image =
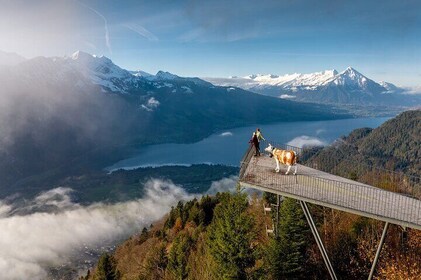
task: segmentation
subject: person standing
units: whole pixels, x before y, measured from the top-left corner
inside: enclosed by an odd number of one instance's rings
[[[260,150],[258,137],[256,132],[253,132],[253,135],[251,141],[253,144],[255,148],[255,156],[260,156]]]
[[[261,133],[260,129],[258,128],[256,129],[256,133],[259,143],[261,140],[266,141],[266,140]]]
[[[266,140],[263,136],[259,128],[257,128],[255,134],[256,134],[257,142],[257,152],[259,157],[260,155],[260,142],[261,140],[266,141]]]

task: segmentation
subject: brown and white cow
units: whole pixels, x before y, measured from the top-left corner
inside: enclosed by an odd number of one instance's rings
[[[285,174],[287,175],[289,172],[291,168],[291,166],[295,166],[295,170],[293,174],[296,175],[297,171],[297,157],[295,152],[291,150],[283,150],[273,147],[270,143],[265,150],[265,151],[269,152],[275,159],[276,163],[276,167],[275,171],[279,173],[280,169],[279,163],[281,163],[288,166],[288,168]]]

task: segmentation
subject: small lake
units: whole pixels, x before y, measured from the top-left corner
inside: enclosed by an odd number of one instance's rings
[[[348,119],[324,121],[285,122],[266,125],[259,125],[237,128],[218,132],[198,142],[189,144],[163,144],[147,146],[138,150],[132,157],[118,162],[105,169],[109,171],[120,169],[132,169],[140,167],[171,165],[187,165],[204,163],[211,164],[221,164],[235,166],[239,166],[239,163],[247,148],[251,137],[254,130],[259,127],[263,135],[267,140],[279,143],[287,143],[290,145],[300,147],[307,144],[318,145],[328,145],[341,136],[348,135],[353,129],[364,127],[376,128],[390,118],[360,118],[358,119]],[[261,143],[261,150],[265,149],[267,142]]]

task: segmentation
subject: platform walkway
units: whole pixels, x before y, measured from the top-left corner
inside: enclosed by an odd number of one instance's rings
[[[251,155],[250,150],[241,163],[240,178],[240,185],[289,197],[302,201],[335,209],[371,218],[402,226],[421,230],[421,201],[405,195],[384,190],[341,177],[324,172],[308,167],[299,164],[297,175],[292,175],[293,167],[290,174],[285,176],[286,166],[281,167],[281,173],[275,173],[275,163],[274,159],[267,156],[263,156],[255,157]]]

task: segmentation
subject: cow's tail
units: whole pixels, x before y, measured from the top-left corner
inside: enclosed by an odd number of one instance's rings
[[[293,165],[296,165],[298,160],[298,157],[297,152],[293,151],[294,155],[294,160]]]

